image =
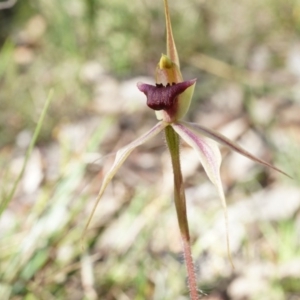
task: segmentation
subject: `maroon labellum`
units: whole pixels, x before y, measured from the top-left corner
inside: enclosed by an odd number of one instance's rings
[[[178,96],[195,83],[195,79],[193,80],[185,81],[178,83],[167,84],[167,86],[163,86],[162,84],[156,84],[156,86],[151,85],[139,82],[137,85],[140,91],[142,91],[147,97],[147,104],[151,109],[159,111],[160,110],[168,110],[172,108],[176,105],[177,99]]]

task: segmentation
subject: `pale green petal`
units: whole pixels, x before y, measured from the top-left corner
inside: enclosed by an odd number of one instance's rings
[[[221,201],[224,212],[225,218],[226,231],[227,243],[227,248],[228,256],[233,267],[230,251],[228,232],[228,221],[226,201],[224,194],[221,180],[220,175],[220,167],[222,159],[220,151],[216,143],[213,141],[197,134],[193,131],[186,127],[183,122],[171,124],[171,125],[175,131],[179,134],[181,138],[195,150],[205,171],[209,178],[216,187]]]
[[[272,165],[256,157],[240,146],[226,137],[219,133],[215,131],[197,124],[193,123],[185,122],[181,122],[181,124],[198,134],[200,134],[210,138],[216,141],[221,144],[226,146],[244,156],[256,162],[273,169],[291,178],[288,174]]]
[[[122,165],[126,159],[134,149],[147,141],[155,136],[165,128],[168,124],[164,122],[158,122],[153,128],[143,135],[126,146],[122,148],[116,153],[116,157],[114,163],[111,168],[105,176],[102,183],[99,193],[96,199],[96,202],[90,215],[87,223],[84,230],[83,235],[84,235],[89,225],[94,214],[98,204],[106,188],[110,181],[111,181],[118,170]]]
[[[176,113],[176,120],[180,120],[183,116],[184,117],[187,112],[188,112],[193,95],[196,82],[193,85],[186,89],[183,93],[178,96],[178,110]]]

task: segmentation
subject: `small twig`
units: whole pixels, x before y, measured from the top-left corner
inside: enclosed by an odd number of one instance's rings
[[[12,7],[16,4],[17,0],[8,0],[4,2],[0,2],[0,10],[8,9]]]

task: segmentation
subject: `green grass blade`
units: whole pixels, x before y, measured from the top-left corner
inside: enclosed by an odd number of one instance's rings
[[[28,148],[26,152],[25,159],[20,172],[10,192],[7,197],[6,196],[0,205],[0,217],[7,207],[12,199],[18,186],[23,175],[28,161],[30,157],[36,142],[42,126],[45,116],[51,101],[53,93],[52,89],[49,93],[45,103],[41,114],[36,127]]]

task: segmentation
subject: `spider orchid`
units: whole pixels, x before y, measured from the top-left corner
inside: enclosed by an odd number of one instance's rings
[[[265,166],[269,167],[286,175],[284,172],[264,161],[257,158],[241,147],[224,136],[212,130],[194,123],[185,122],[181,120],[188,111],[196,83],[196,79],[184,81],[180,71],[180,64],[172,32],[167,0],[164,0],[164,5],[166,21],[167,45],[167,55],[162,55],[156,69],[155,76],[156,86],[143,83],[137,83],[137,88],[147,96],[147,105],[155,111],[158,123],[146,133],[118,151],[113,165],[104,178],[92,212],[90,216],[85,229],[87,229],[98,204],[107,186],[126,159],[135,148],[149,140],[164,130],[171,157],[174,174],[174,197],[179,226],[182,238],[184,254],[187,268],[191,299],[198,299],[196,279],[191,255],[189,231],[186,213],[186,203],[180,164],[179,149],[180,137],[195,150],[204,169],[207,175],[216,188],[220,197],[225,216],[226,232],[228,232],[228,222],[226,206],[226,202],[223,190],[220,176],[221,154],[216,142],[226,146],[239,153]],[[231,263],[229,240],[227,233],[227,251]]]

